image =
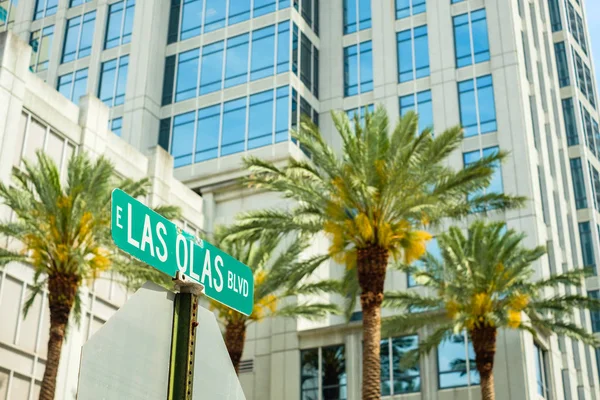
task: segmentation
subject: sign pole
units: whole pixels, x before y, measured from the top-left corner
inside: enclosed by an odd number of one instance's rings
[[[203,287],[186,279],[184,275],[178,273],[174,280],[176,288],[180,291],[176,294],[173,318],[173,324],[169,380],[168,400],[191,400],[193,391],[194,362],[195,354],[194,354],[196,342],[195,338],[196,328],[198,324],[197,320],[198,294],[202,293]]]

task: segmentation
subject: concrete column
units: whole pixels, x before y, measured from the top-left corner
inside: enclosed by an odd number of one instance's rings
[[[25,82],[29,73],[28,69],[31,51],[29,46],[10,31],[0,34],[0,181],[9,181],[14,157],[15,141],[18,136],[13,133],[18,129],[25,91]]]
[[[169,14],[167,2],[163,0],[144,0],[136,3],[131,49],[128,81],[127,85],[122,134],[123,139],[146,155],[158,142],[158,130],[166,47],[166,40]]]
[[[88,94],[80,98],[80,106],[79,124],[82,130],[81,143],[81,148],[94,156],[98,157],[105,153],[109,134],[111,134],[108,130],[108,108],[99,99],[94,96]]]

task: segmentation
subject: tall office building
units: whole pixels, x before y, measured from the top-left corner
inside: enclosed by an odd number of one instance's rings
[[[1,0],[0,26],[13,31],[34,48],[29,69],[75,103],[86,93],[96,96],[109,107],[109,129],[143,153],[159,144],[173,156],[175,177],[202,196],[205,231],[232,220],[237,212],[262,207],[287,205],[278,196],[242,189],[236,180],[247,172],[241,168],[241,158],[250,153],[277,162],[306,156],[288,132],[297,126],[301,113],[310,116],[335,148],[341,147],[328,112],[342,109],[352,116],[381,103],[394,121],[411,109],[420,113],[420,127],[432,126],[436,132],[461,123],[466,134],[461,150],[449,158],[456,169],[498,150],[510,151],[509,160],[498,169],[489,189],[529,197],[525,208],[493,216],[507,221],[508,226],[526,232],[528,246],[547,245],[548,255],[536,264],[535,280],[585,265],[596,266],[600,261],[600,137],[595,82],[583,0],[137,0]],[[360,397],[361,358],[360,313],[358,309],[349,324],[335,316],[319,322],[272,320],[251,327],[239,375],[248,399],[354,400]],[[594,349],[561,336],[501,332],[495,368],[497,399],[600,399],[597,359]],[[458,334],[420,361],[418,368],[402,371],[398,361],[429,329],[407,336],[382,340],[382,395],[400,399],[478,399],[478,374],[466,360],[474,358],[471,344]],[[409,276],[390,272],[386,285],[395,290],[421,290]],[[573,314],[573,321],[600,332],[600,314]],[[321,277],[339,277],[341,267],[331,263],[318,270]],[[599,296],[600,281],[594,276],[585,283],[590,296]],[[326,251],[328,243],[316,241],[311,251]],[[431,241],[430,250],[436,252],[436,240]],[[570,293],[573,288],[560,288],[560,293]]]

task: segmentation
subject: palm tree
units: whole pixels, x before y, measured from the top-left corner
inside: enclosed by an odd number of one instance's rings
[[[506,155],[502,152],[488,156],[458,171],[447,166],[447,157],[461,146],[463,134],[459,126],[433,136],[431,128],[417,133],[418,117],[413,112],[404,115],[390,133],[387,114],[382,106],[373,113],[366,112],[364,124],[355,116],[353,127],[344,113],[332,113],[333,122],[342,140],[341,154],[330,147],[316,126],[307,119],[303,120],[300,131],[294,135],[311,157],[311,161],[290,160],[284,168],[251,156],[244,161],[251,174],[246,181],[252,187],[279,193],[285,198],[294,201],[295,205],[286,209],[273,209],[250,212],[241,217],[238,230],[232,237],[253,237],[267,230],[282,232],[325,232],[331,240],[330,255],[337,261],[346,265],[347,271],[343,280],[348,300],[346,307],[348,315],[353,310],[359,292],[363,316],[363,365],[362,394],[364,400],[380,399],[380,364],[381,308],[386,271],[390,256],[408,262],[417,259],[424,253],[429,234],[419,229],[442,218],[465,215],[473,210],[519,206],[523,200],[494,193],[484,193],[484,189],[489,185],[495,169]]]
[[[563,295],[551,290],[561,285],[581,286],[583,278],[588,274],[588,270],[575,270],[533,282],[532,277],[535,271],[532,264],[545,254],[545,247],[525,248],[522,243],[525,236],[512,230],[507,231],[503,222],[486,223],[478,219],[469,228],[466,238],[458,227],[451,227],[447,233],[437,236],[441,254],[441,261],[427,254],[422,265],[405,267],[419,283],[423,284],[431,295],[421,295],[413,291],[386,293],[385,307],[416,307],[425,311],[418,313],[406,313],[384,320],[384,331],[391,332],[413,331],[429,325],[435,326],[435,331],[422,342],[414,355],[425,354],[456,332],[467,331],[473,344],[475,355],[475,364],[480,376],[482,400],[491,400],[495,399],[493,371],[498,329],[516,329],[528,331],[535,337],[540,333],[565,335],[592,345],[598,344],[593,335],[572,321],[571,317],[573,309],[600,309],[600,301],[575,294]],[[463,359],[454,366],[459,368],[462,361],[463,370],[467,364]]]
[[[325,280],[314,283],[303,283],[303,271],[307,268],[312,269],[325,261],[327,257],[316,257],[303,261],[299,261],[302,254],[307,248],[309,243],[306,237],[297,238],[285,247],[285,239],[282,235],[266,234],[258,241],[247,242],[241,241],[230,242],[224,239],[228,233],[227,228],[219,228],[215,237],[215,243],[222,249],[243,263],[249,266],[253,273],[255,285],[254,294],[254,307],[250,316],[243,315],[215,301],[211,301],[211,308],[217,310],[219,319],[225,328],[224,337],[226,346],[236,372],[239,372],[239,365],[243,352],[247,327],[251,324],[268,318],[280,317],[317,319],[331,313],[337,313],[338,309],[335,305],[323,303],[297,301],[297,296],[331,293],[338,291],[338,282]],[[289,304],[281,305],[288,300]]]
[[[55,393],[56,379],[62,348],[71,312],[78,323],[80,312],[80,287],[123,260],[112,244],[110,232],[110,200],[112,187],[120,187],[134,197],[147,195],[149,184],[147,180],[134,181],[130,180],[116,181],[114,168],[108,160],[102,157],[92,161],[86,154],[74,155],[68,162],[66,182],[62,181],[58,168],[50,156],[37,152],[37,162],[24,161],[24,169],[13,172],[14,186],[0,182],[0,198],[16,217],[11,221],[0,222],[0,234],[15,242],[7,248],[0,248],[0,266],[15,261],[31,265],[34,270],[34,283],[30,294],[24,306],[25,315],[37,296],[46,288],[48,292],[50,315],[50,330],[46,366],[40,392],[40,399],[53,400]],[[167,206],[156,209],[170,218],[179,212],[176,208]]]

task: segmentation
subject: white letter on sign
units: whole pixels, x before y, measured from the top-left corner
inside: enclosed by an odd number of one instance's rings
[[[210,252],[207,248],[205,255],[203,269],[201,280],[201,283],[206,286],[205,279],[207,276],[208,278],[208,284],[212,289],[212,273],[210,263]]]
[[[177,235],[176,244],[176,259],[178,268],[180,272],[185,274],[188,262],[188,254],[187,243],[183,235],[179,234]],[[180,250],[180,242],[183,243],[184,249],[184,262],[183,264],[181,263]]]
[[[151,229],[150,217],[146,213],[145,218],[144,225],[141,243],[141,250],[144,252],[147,244],[149,245],[150,252],[153,257],[155,256],[154,250],[153,239]]]
[[[161,244],[163,250],[161,255],[161,253],[160,249],[157,245],[156,250],[158,259],[162,262],[163,262],[167,261],[168,253],[165,241],[161,233],[166,234],[166,228],[165,226],[162,222],[158,222],[156,228],[156,232],[159,240]]]
[[[198,282],[200,278],[198,274],[194,272],[194,250],[195,250],[193,241],[191,239],[190,241],[190,250],[191,254],[190,259],[190,265],[189,269],[190,271],[190,277]]]
[[[127,215],[128,223],[128,243],[138,248],[139,250],[139,242],[136,240],[132,238],[132,206],[129,202],[128,205],[128,217]]]
[[[215,288],[217,292],[221,292],[223,288],[223,277],[220,269],[223,265],[223,261],[220,255],[218,255],[215,259],[215,268],[219,278],[219,283],[217,283],[217,279],[215,277],[214,282]]]
[[[116,224],[118,228],[122,229],[123,227],[120,222],[122,209],[120,206],[118,206],[116,207],[117,211]]]

